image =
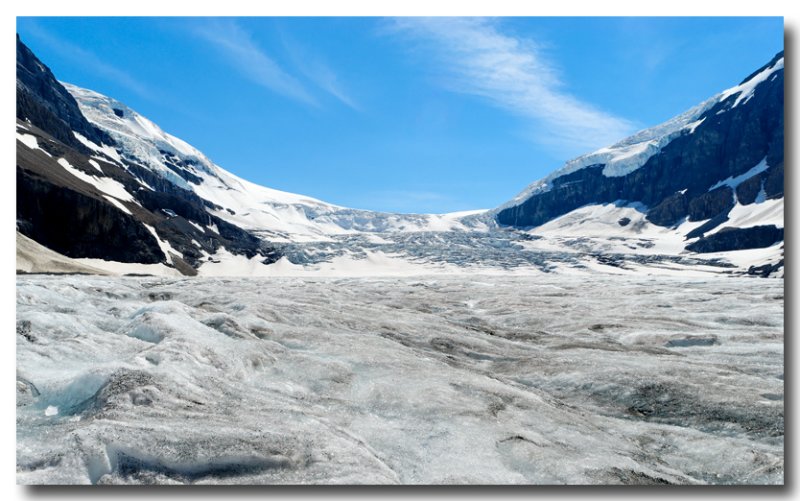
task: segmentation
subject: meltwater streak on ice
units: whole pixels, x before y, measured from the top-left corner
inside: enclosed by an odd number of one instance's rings
[[[774,484],[783,482],[783,280],[559,276],[470,278],[463,276],[371,279],[198,279],[19,276],[17,280],[17,477],[20,484],[124,483],[515,483]]]

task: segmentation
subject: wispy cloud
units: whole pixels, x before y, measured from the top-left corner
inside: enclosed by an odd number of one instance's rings
[[[235,67],[241,74],[255,83],[277,93],[307,104],[317,106],[317,102],[313,95],[307,90],[304,84],[285,70],[261,48],[257,44],[249,33],[244,29],[233,19],[209,19],[193,23],[192,31],[210,43],[224,54],[231,65]]]
[[[330,66],[309,51],[293,38],[284,30],[279,30],[280,38],[284,49],[288,55],[293,66],[318,88],[332,96],[354,110],[361,111],[361,107],[344,87],[339,77]]]
[[[295,61],[298,69],[300,71],[320,89],[328,93],[349,107],[358,111],[362,111],[360,106],[343,87],[336,73],[328,66],[324,63],[318,60],[305,58],[307,59],[299,59]]]
[[[399,18],[390,21],[390,30],[407,36],[418,43],[422,43],[426,53],[434,57],[434,62],[442,73],[442,83],[453,91],[480,96],[495,105],[531,120],[535,127],[534,140],[562,153],[574,154],[611,144],[635,131],[635,124],[624,118],[616,116],[578,98],[565,91],[556,66],[544,57],[541,49],[534,41],[504,33],[496,21],[476,18]]]
[[[93,72],[100,77],[122,86],[142,97],[148,99],[154,99],[154,94],[150,88],[136,79],[126,72],[104,61],[94,53],[70,42],[54,35],[31,20],[26,20],[26,32],[45,44],[60,56]]]

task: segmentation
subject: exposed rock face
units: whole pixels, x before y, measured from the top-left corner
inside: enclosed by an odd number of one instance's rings
[[[20,233],[59,253],[72,258],[98,258],[111,261],[146,264],[163,263],[189,275],[221,247],[249,258],[260,255],[269,263],[282,257],[276,250],[248,232],[207,212],[218,208],[191,191],[183,188],[138,163],[136,159],[92,149],[77,139],[75,134],[80,134],[96,145],[114,146],[115,142],[110,136],[87,121],[74,98],[56,79],[48,68],[17,38],[17,132],[29,139],[17,142],[17,226]],[[170,168],[187,180],[194,180],[185,163],[174,157]],[[165,255],[157,239],[147,226],[180,255]],[[116,196],[109,195],[108,185]],[[35,138],[35,148],[29,143]]]
[[[689,202],[688,207],[688,215],[689,221],[698,221],[710,219],[720,214],[729,212],[734,205],[734,201],[733,190],[726,185],[700,195]]]
[[[73,258],[87,257],[118,261],[151,264],[164,261],[165,257],[153,235],[133,217],[105,202],[64,187],[57,186],[47,180],[36,177],[22,169],[17,168],[17,219],[24,222],[20,227],[20,232],[53,250]]]
[[[88,152],[87,148],[75,138],[73,131],[98,144],[114,145],[113,139],[105,133],[89,123],[80,111],[77,103],[73,97],[56,79],[50,70],[21,41],[17,34],[16,45],[17,95],[16,115],[18,119],[28,121],[61,142],[83,152]]]
[[[763,225],[746,228],[735,228],[731,227],[723,228],[718,232],[702,238],[688,245],[685,249],[700,253],[721,252],[725,251],[760,248],[768,247],[784,239],[784,230],[773,225]]]
[[[745,183],[740,184],[737,193],[741,192],[741,204],[753,203],[763,187],[767,199],[783,196],[784,71],[781,67],[759,83],[750,97],[737,102],[741,94],[736,93],[720,100],[700,115],[694,127],[685,129],[646,161],[644,165],[624,175],[614,177],[603,175],[604,164],[589,166],[553,179],[549,190],[534,194],[519,204],[499,211],[496,217],[499,224],[517,227],[535,227],[587,204],[609,203],[619,200],[642,203],[650,208],[646,218],[653,223],[662,226],[670,226],[686,217],[695,220],[707,219],[723,213],[733,205],[731,188],[708,191],[720,181],[742,175],[766,158],[769,168]],[[746,79],[743,84],[762,71],[776,66],[783,56],[782,51],[769,63]]]
[[[653,223],[662,226],[668,226],[677,223],[687,212],[690,204],[689,199],[685,192],[677,192],[665,198],[657,205],[648,212],[647,219]]]
[[[748,270],[748,274],[751,275],[763,277],[768,277],[772,274],[780,270],[784,265],[784,260],[780,260],[779,262],[775,263],[768,263],[764,265],[758,266],[751,266]]]

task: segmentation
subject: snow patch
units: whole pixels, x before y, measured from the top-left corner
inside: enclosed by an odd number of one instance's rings
[[[82,181],[95,187],[100,191],[110,196],[120,200],[133,202],[135,201],[132,195],[128,193],[123,185],[117,181],[107,177],[97,177],[86,173],[72,166],[65,158],[59,158],[57,162],[68,172]]]
[[[132,212],[118,200],[115,198],[108,195],[103,195],[104,199],[105,199],[113,205],[124,212],[132,216]]]
[[[779,228],[784,228],[784,197],[776,199],[766,200],[762,202],[743,205],[737,201],[735,205],[728,215],[729,220],[722,225],[707,233],[712,234],[717,232],[726,227],[746,228],[755,226],[766,225],[774,225]]]
[[[30,149],[37,149],[45,153],[49,156],[52,156],[44,150],[39,146],[38,141],[36,137],[30,134],[26,134],[18,132],[16,134],[16,138]]]
[[[79,133],[73,131],[73,134],[82,144],[90,149],[103,154],[120,165],[123,165],[122,159],[118,151],[114,147],[107,145],[98,145]],[[107,161],[109,159],[103,159]]]
[[[173,248],[168,241],[161,239],[157,233],[154,227],[144,223],[142,223],[145,227],[156,239],[161,250],[164,254],[168,263],[172,264],[173,262],[172,254],[183,257],[182,253]]]
[[[765,69],[745,82],[741,84],[726,90],[721,95],[720,102],[738,93],[739,95],[730,108],[734,108],[741,104],[745,104],[753,97],[756,87],[761,83],[767,81],[768,78],[776,72],[784,68],[784,58],[782,57],[771,66]]]
[[[708,191],[711,191],[722,186],[727,186],[731,188],[735,191],[738,186],[745,181],[765,171],[769,168],[766,157],[763,160],[743,174],[736,176],[732,176],[724,180],[718,182],[710,187]]]
[[[96,169],[102,174],[104,175],[104,173],[102,169],[98,163],[93,159],[89,159],[88,162],[91,165]]]
[[[693,134],[697,128],[698,127],[705,121],[706,117],[704,117],[701,119],[686,125],[685,128],[688,132],[689,134]]]

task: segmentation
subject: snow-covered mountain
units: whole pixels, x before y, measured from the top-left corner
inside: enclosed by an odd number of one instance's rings
[[[163,131],[155,124],[120,102],[92,91],[64,83],[65,88],[75,97],[82,112],[87,119],[115,140],[121,153],[128,158],[133,158],[179,187],[190,190],[214,205],[209,212],[233,224],[251,231],[270,241],[308,241],[327,240],[329,236],[365,232],[438,231],[463,230],[468,228],[459,221],[464,213],[436,215],[426,214],[396,214],[346,208],[305,196],[272,189],[252,183],[236,176],[215,164],[198,150],[181,140]],[[85,142],[90,148],[99,149],[99,146]]]
[[[329,242],[336,237],[362,234],[473,230],[487,227],[473,215],[484,211],[448,214],[394,214],[346,208],[304,196],[263,187],[240,178],[218,166],[197,149],[160,129],[157,125],[120,102],[97,93],[57,81],[48,68],[17,37],[17,193],[17,231],[64,257],[83,260],[74,267],[110,265],[112,271],[170,274],[176,272],[192,274],[205,264],[223,274],[231,272],[231,267],[215,267],[221,261],[236,261],[240,272],[270,264],[282,258],[279,246],[301,242]]]
[[[524,190],[517,198],[494,210],[445,214],[393,214],[342,207],[310,197],[258,186],[223,169],[194,147],[171,135],[120,101],[61,81],[17,38],[17,228],[25,243],[20,271],[53,271],[40,263],[59,262],[58,269],[100,269],[116,273],[230,275],[321,274],[412,274],[436,272],[592,272],[599,270],[623,273],[692,271],[706,273],[747,272],[768,275],[783,266],[783,54],[741,83],[667,122],[575,160]],[[42,256],[34,256],[37,244],[43,246]]]
[[[724,91],[669,121],[638,133],[611,146],[577,158],[530,186],[496,211],[497,221],[502,225],[530,229],[534,234],[586,236],[599,233],[607,237],[661,234],[674,242],[673,252],[715,253],[768,248],[761,255],[776,266],[782,261],[784,156],[783,149],[784,58],[782,52],[738,85]]]

